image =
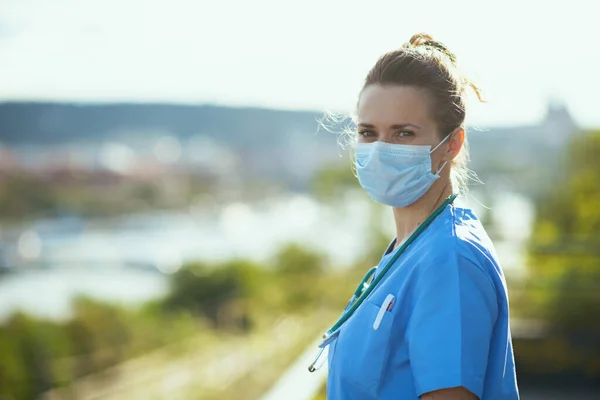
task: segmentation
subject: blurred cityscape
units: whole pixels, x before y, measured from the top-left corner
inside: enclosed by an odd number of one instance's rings
[[[297,219],[314,232],[314,226],[306,223],[307,216],[324,206],[317,201],[338,189],[355,188],[348,153],[341,144],[343,139],[321,127],[322,113],[197,106],[121,104],[117,105],[78,105],[43,103],[0,103],[1,148],[0,167],[1,200],[0,215],[3,221],[0,267],[11,272],[27,267],[47,268],[107,264],[174,272],[182,262],[199,258],[217,260],[234,256],[268,257],[267,244],[283,240],[305,240],[294,226],[285,234],[273,228],[243,240],[256,241],[265,234],[265,246],[251,244],[247,250],[238,253],[230,244],[244,236],[240,226],[255,223],[262,227],[271,214],[280,213]],[[564,148],[581,133],[563,104],[550,103],[545,118],[536,125],[506,128],[473,128],[470,133],[471,165],[485,185],[474,185],[473,192],[482,204],[470,205],[481,209],[491,228],[505,231],[492,233],[510,241],[515,233],[520,243],[527,239],[533,220],[533,202],[560,178],[557,173],[565,161]],[[498,195],[505,203],[509,197],[514,215],[507,217],[503,211],[494,221]],[[350,120],[326,128],[340,132]],[[327,247],[323,240],[319,245],[328,253],[334,252],[337,245]],[[359,255],[358,251],[339,262],[349,263]],[[364,201],[365,195],[354,193],[351,201]],[[348,229],[340,225],[333,237]],[[348,175],[336,180],[335,173]]]
[[[293,398],[279,393],[306,392],[302,398],[324,398],[319,380],[306,385],[297,374],[281,387],[274,386],[304,353],[339,312],[366,268],[376,263],[394,231],[390,211],[371,202],[359,188],[352,172],[351,159],[338,134],[349,121],[323,129],[320,112],[164,104],[87,104],[5,102],[0,107],[0,399],[178,398],[219,399]],[[600,252],[600,183],[600,132],[581,129],[562,103],[553,101],[537,125],[506,127],[469,127],[472,167],[484,184],[474,183],[463,203],[475,209],[494,240],[509,281],[518,376],[524,399],[597,399],[600,380]]]

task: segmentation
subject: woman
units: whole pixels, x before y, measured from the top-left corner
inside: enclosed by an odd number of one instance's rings
[[[357,109],[357,142],[354,146],[358,180],[373,200],[393,207],[396,235],[375,270],[370,272],[360,286],[341,318],[327,334],[322,347],[329,346],[328,398],[334,400],[396,399],[401,400],[481,399],[488,400],[518,399],[509,321],[508,299],[505,280],[490,239],[472,211],[452,205],[455,194],[463,189],[466,175],[465,92],[471,87],[481,100],[479,90],[459,73],[454,55],[441,43],[424,34],[417,34],[399,49],[383,55],[369,73],[359,97]]]

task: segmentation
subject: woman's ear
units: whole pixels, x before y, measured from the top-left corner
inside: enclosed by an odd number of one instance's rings
[[[457,127],[451,134],[449,141],[449,146],[448,151],[444,159],[447,161],[452,161],[460,152],[462,148],[464,142],[465,136],[465,130],[461,127]]]

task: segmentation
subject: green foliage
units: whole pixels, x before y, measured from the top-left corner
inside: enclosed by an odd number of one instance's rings
[[[246,260],[232,260],[220,264],[194,263],[186,265],[172,276],[172,290],[164,304],[166,310],[184,310],[208,319],[218,329],[240,328],[246,330],[250,328],[252,323],[252,315],[262,312],[298,311],[314,304],[318,299],[318,283],[325,270],[325,259],[323,255],[306,249],[296,244],[288,244],[277,252],[270,265],[262,266]]]
[[[39,320],[17,313],[0,327],[0,395],[11,395],[17,398],[32,398],[55,385],[67,382],[74,378],[76,372],[64,361],[74,356],[78,350],[85,347],[88,352],[95,350],[90,346],[81,345],[88,343],[90,332],[85,331],[85,335],[72,335],[72,327],[78,323],[81,315],[77,316],[70,322],[65,324]],[[2,390],[10,390],[8,393]]]
[[[325,324],[324,314],[311,314],[316,310],[341,309],[352,291],[348,284],[355,285],[358,278],[354,271],[333,273],[328,271],[326,260],[321,254],[303,248],[296,244],[289,244],[280,249],[268,265],[261,265],[245,260],[235,260],[219,263],[190,263],[171,276],[171,293],[166,298],[154,301],[134,310],[83,298],[76,299],[73,306],[74,314],[71,319],[61,322],[44,321],[19,314],[0,324],[0,398],[35,398],[50,388],[69,385],[81,377],[99,372],[124,361],[168,344],[180,342],[201,331],[212,329],[233,331],[234,336],[258,327],[272,326],[282,315],[301,314],[309,310],[314,324]]]
[[[48,384],[43,375],[44,361],[40,352],[39,334],[32,320],[23,315],[14,315],[7,325],[0,330],[0,377],[0,395],[11,394],[17,398],[33,398],[35,393],[41,392]],[[4,389],[8,391],[10,387],[11,392],[3,393]]]
[[[323,272],[324,268],[324,258],[321,254],[308,250],[297,244],[292,243],[285,246],[279,250],[275,257],[274,264],[275,270],[277,274],[284,276],[292,280],[295,278],[308,275],[317,276]]]
[[[115,306],[99,303],[90,299],[80,298],[74,301],[74,309],[76,317],[66,324],[66,335],[73,347],[74,355],[89,355],[95,353],[96,357],[78,357],[74,366],[74,376],[83,376],[98,370],[101,370],[117,363],[123,358],[123,347],[129,343],[130,338],[126,321],[127,315],[124,311]]]
[[[275,256],[273,261],[276,278],[275,282],[284,292],[284,303],[287,309],[292,310],[300,310],[314,305],[319,299],[316,293],[318,292],[317,285],[325,270],[325,258],[321,254],[304,248],[296,244],[288,244],[281,249]]]
[[[0,325],[0,398],[10,398],[21,399],[33,398],[50,388],[69,384],[79,377],[105,369],[133,356],[141,354],[151,349],[164,345],[173,340],[180,340],[194,332],[193,327],[180,316],[161,315],[150,306],[138,311],[133,311],[83,298],[75,300],[73,318],[64,322],[55,322],[36,319],[22,314],[17,314]],[[161,326],[169,326],[169,330],[162,329]]]
[[[587,281],[597,281],[600,271],[600,200],[600,131],[580,137],[571,145],[565,179],[557,182],[554,188],[538,204],[538,211],[531,244],[531,270],[538,283],[545,283],[552,289],[559,293],[573,287],[564,285],[575,285]]]
[[[530,268],[531,278],[528,284],[530,308],[541,311],[541,316],[550,323],[552,335],[567,340],[567,354],[583,353],[589,362],[597,364],[600,359],[600,343],[596,342],[600,334],[600,251],[600,132],[592,132],[576,138],[570,149],[564,179],[558,180],[553,189],[538,202],[538,211],[530,248]],[[600,376],[600,368],[595,375]]]
[[[248,329],[250,324],[249,303],[257,295],[261,282],[267,273],[260,266],[246,260],[234,260],[215,266],[202,263],[193,263],[185,266],[172,276],[172,291],[165,301],[165,308],[172,310],[184,310],[206,317],[216,328],[236,327]]]

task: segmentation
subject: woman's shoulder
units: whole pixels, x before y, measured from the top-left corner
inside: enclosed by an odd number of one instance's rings
[[[435,269],[477,268],[487,275],[502,274],[493,244],[483,226],[472,209],[452,206],[443,216],[429,240],[422,243],[428,257],[422,258],[421,269],[437,268]]]
[[[481,255],[495,257],[495,252],[493,244],[484,227],[474,212],[468,208],[458,207],[452,206],[443,216],[441,223],[436,229],[432,239],[435,240],[437,246],[444,249],[449,254],[462,255],[466,257],[475,255],[477,259]]]

